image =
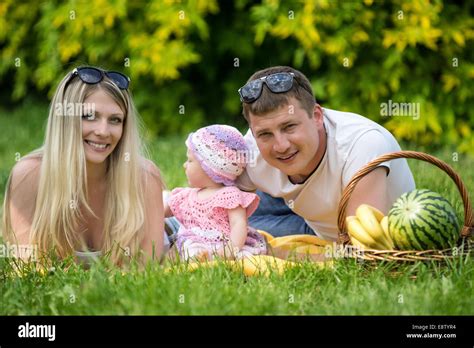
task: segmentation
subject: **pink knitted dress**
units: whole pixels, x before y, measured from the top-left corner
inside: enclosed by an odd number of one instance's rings
[[[228,215],[228,210],[241,206],[246,209],[248,218],[258,206],[259,199],[256,194],[244,192],[232,185],[219,190],[212,196],[206,199],[200,199],[196,196],[200,188],[177,188],[172,191],[169,200],[170,209],[181,225],[177,235],[177,245],[181,258],[188,259],[196,256],[207,250],[212,256],[216,249],[223,247],[223,241],[230,241],[230,227]],[[248,235],[244,246],[236,256],[239,258],[266,253],[266,244],[264,238],[251,227],[248,227]]]

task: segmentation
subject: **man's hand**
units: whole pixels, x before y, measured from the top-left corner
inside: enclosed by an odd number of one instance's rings
[[[387,194],[387,178],[388,168],[382,166],[375,169],[360,180],[356,186],[350,197],[346,211],[346,216],[350,216],[355,215],[356,208],[365,203],[377,208],[385,214],[387,214],[389,209],[389,204]]]

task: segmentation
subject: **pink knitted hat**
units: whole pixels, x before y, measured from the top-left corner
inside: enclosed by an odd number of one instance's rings
[[[198,161],[205,172],[214,182],[223,184],[226,186],[232,186],[237,177],[243,172],[246,166],[248,149],[242,134],[235,128],[227,125],[212,125],[200,129],[188,136],[186,144]]]

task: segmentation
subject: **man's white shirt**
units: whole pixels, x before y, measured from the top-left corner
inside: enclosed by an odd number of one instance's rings
[[[245,172],[238,178],[237,183],[240,188],[247,191],[252,191],[258,189],[269,194],[274,197],[282,197],[293,212],[301,216],[319,237],[330,240],[336,240],[338,235],[337,220],[338,206],[343,190],[356,172],[369,162],[383,154],[396,151],[400,151],[400,147],[393,135],[380,125],[360,115],[323,108],[324,124],[327,135],[327,147],[324,156],[315,172],[303,184],[293,184],[286,175],[276,168],[269,165],[262,157],[250,129],[244,137],[252,154],[253,162],[248,164]],[[413,190],[415,185],[412,174],[405,159],[397,159],[380,164],[389,169],[387,180],[387,193],[390,204],[394,202],[402,193]]]

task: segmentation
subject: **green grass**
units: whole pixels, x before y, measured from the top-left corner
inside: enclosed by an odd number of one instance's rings
[[[55,264],[55,270],[45,275],[30,269],[22,277],[7,275],[10,265],[3,259],[4,272],[0,272],[1,313],[11,315],[123,315],[269,315],[428,315],[467,315],[473,313],[472,284],[474,265],[472,259],[464,258],[442,267],[431,264],[400,265],[388,264],[371,265],[358,263],[352,260],[337,260],[332,269],[320,270],[308,262],[281,275],[246,277],[240,272],[227,269],[225,265],[186,273],[164,272],[163,268],[155,264],[143,270],[132,269],[128,272],[109,268],[99,264],[89,270],[71,266],[68,271],[64,271],[64,264]]]
[[[44,275],[25,265],[21,277],[12,272],[12,264],[8,258],[0,258],[0,314],[15,315],[136,314],[155,315],[284,315],[470,315],[474,314],[473,290],[474,264],[472,258],[464,257],[443,265],[432,263],[399,264],[395,263],[361,263],[346,259],[337,259],[332,268],[322,270],[306,262],[282,275],[246,277],[241,272],[228,270],[225,265],[193,272],[166,272],[156,262],[141,270],[133,268],[126,272],[100,263],[87,270],[67,262],[54,262],[54,270]],[[0,196],[2,200],[7,176],[15,162],[15,153],[23,155],[40,145],[44,136],[43,126],[47,113],[47,105],[27,104],[11,112],[0,109]],[[185,157],[184,136],[171,136],[164,138],[146,140],[152,156],[161,169],[168,188],[184,185],[186,181],[182,167]],[[410,160],[418,187],[430,188],[447,197],[454,205],[461,219],[463,215],[460,197],[452,181],[438,169],[426,163]],[[450,164],[460,174],[471,194],[474,187],[474,158],[459,155],[458,161],[453,161],[453,150],[447,149],[432,150],[405,144],[405,149],[428,152]]]

